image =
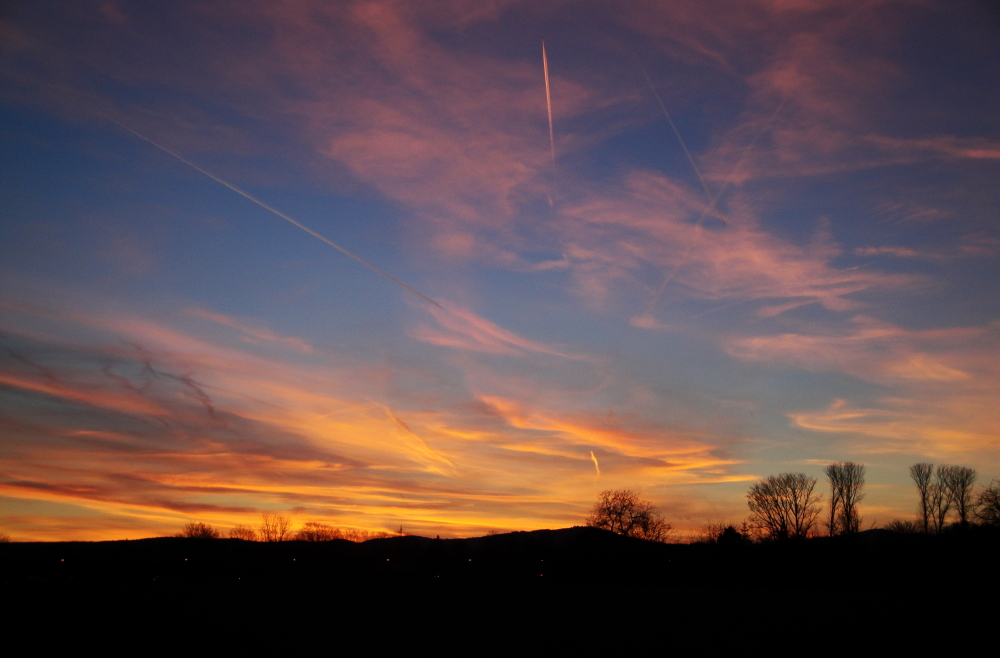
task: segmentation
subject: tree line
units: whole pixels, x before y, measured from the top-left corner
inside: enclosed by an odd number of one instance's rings
[[[726,522],[708,523],[697,539],[709,543],[798,540],[816,535],[822,524],[828,536],[848,536],[860,533],[863,526],[858,504],[864,499],[866,466],[851,462],[829,464],[824,471],[830,488],[829,501],[825,516],[821,521],[823,496],[816,491],[817,479],[802,473],[784,473],[768,476],[753,484],[746,495],[750,515],[739,526]],[[1000,528],[1000,480],[995,480],[975,494],[976,471],[970,467],[919,463],[909,469],[918,493],[918,519],[914,521],[895,520],[885,525],[886,529],[898,532],[942,533],[951,525],[964,530],[975,522]],[[586,525],[609,530],[618,534],[656,541],[669,541],[673,535],[673,529],[653,504],[631,489],[603,490],[586,520]]]
[[[362,542],[370,539],[385,538],[394,535],[388,532],[353,529],[344,529],[313,521],[305,522],[299,530],[292,532],[292,520],[284,516],[264,511],[261,516],[261,522],[255,526],[238,524],[228,531],[229,538],[246,541],[279,542],[292,540],[318,542],[342,539],[355,542]],[[222,537],[222,533],[208,524],[197,522],[187,523],[178,536],[196,539],[217,539]],[[403,535],[402,526],[396,535]]]

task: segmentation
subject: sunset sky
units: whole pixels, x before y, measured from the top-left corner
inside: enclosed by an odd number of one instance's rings
[[[917,461],[971,465],[984,485],[1000,475],[1000,18],[995,2],[789,0],[322,2],[316,0],[103,2],[13,0],[0,8],[0,531],[18,540],[113,539],[173,534],[192,519],[221,528],[255,523],[263,510],[339,526],[447,537],[580,525],[601,490],[628,486],[653,501],[683,534],[712,520],[745,518],[747,486],[762,476],[793,470],[823,479],[824,465],[849,460],[868,465],[863,525],[914,516],[917,501],[907,468]],[[438,307],[196,169],[238,188],[437,302]],[[541,39],[548,56],[554,145],[550,143]]]

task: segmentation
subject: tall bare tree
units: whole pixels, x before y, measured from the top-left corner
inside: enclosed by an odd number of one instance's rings
[[[261,540],[267,542],[280,542],[285,540],[290,530],[291,521],[286,517],[268,512],[263,512],[261,524],[258,529],[258,534]]]
[[[933,526],[934,532],[940,534],[946,525],[948,513],[951,511],[952,499],[946,481],[949,466],[939,465],[935,472],[935,481],[930,487],[929,501],[931,510],[931,519]]]
[[[813,492],[817,480],[800,473],[784,473],[776,476],[769,476],[752,485],[747,495],[751,523],[759,528],[770,539],[806,538],[820,514],[819,505],[821,496]]]
[[[637,492],[626,489],[602,491],[586,521],[587,526],[605,529],[621,535],[661,542],[667,541],[673,530],[672,525],[666,522],[652,502],[642,499]]]
[[[973,489],[976,477],[976,473],[974,469],[962,466],[941,466],[939,470],[939,478],[946,491],[951,503],[959,517],[959,521],[962,527],[968,527],[968,518],[974,509],[973,502]]]
[[[831,486],[830,518],[828,524],[831,536],[837,534],[848,535],[855,534],[860,531],[861,519],[856,505],[865,497],[862,492],[866,470],[864,465],[849,462],[830,464],[825,470]]]
[[[933,472],[933,464],[929,463],[919,463],[910,466],[910,475],[917,487],[920,498],[919,507],[924,533],[928,533],[930,530],[931,510],[931,489],[932,487],[931,480]]]

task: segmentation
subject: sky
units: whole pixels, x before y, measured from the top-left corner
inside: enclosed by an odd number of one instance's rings
[[[968,1],[699,0],[606,2],[221,0],[160,2],[11,0],[0,9],[0,530],[18,540],[98,540],[170,535],[192,520],[225,529],[258,521],[264,511],[343,527],[448,537],[581,525],[601,490],[629,487],[655,503],[682,536],[711,521],[744,519],[748,486],[771,473],[806,472],[825,493],[824,466],[844,460],[866,464],[864,526],[915,516],[916,497],[907,468],[921,461],[972,466],[983,485],[1000,476],[1000,184],[1000,14],[994,4]],[[548,64],[552,141],[541,40]]]

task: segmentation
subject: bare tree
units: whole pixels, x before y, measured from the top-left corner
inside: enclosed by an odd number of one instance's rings
[[[291,521],[286,517],[268,512],[263,512],[261,525],[259,527],[258,532],[261,540],[267,542],[280,542],[285,540],[289,532]]]
[[[229,538],[239,539],[247,541],[257,541],[257,531],[252,527],[238,524],[229,530]]]
[[[931,512],[931,519],[933,526],[934,532],[940,534],[943,530],[946,524],[948,514],[951,508],[952,502],[948,488],[945,481],[947,477],[947,466],[939,465],[936,470],[935,475],[935,482],[930,486],[929,501]]]
[[[939,480],[946,491],[951,504],[957,512],[962,527],[968,527],[968,517],[974,510],[972,497],[976,473],[974,469],[962,466],[941,466],[938,470]]]
[[[933,471],[933,464],[929,463],[919,463],[910,466],[910,475],[917,487],[920,498],[919,507],[924,533],[930,532],[930,522],[932,514],[931,497],[931,479]]]
[[[601,492],[586,521],[587,526],[609,530],[617,534],[660,542],[667,542],[674,528],[666,521],[651,502],[640,498],[637,492],[626,489],[606,490]]]
[[[838,534],[847,535],[855,534],[860,531],[861,519],[857,507],[858,503],[863,499],[864,495],[861,491],[864,485],[865,466],[851,462],[830,464],[825,471],[831,486],[830,518],[828,524],[831,536]]]
[[[793,538],[806,538],[820,514],[819,505],[822,496],[813,493],[817,480],[800,473],[784,473],[776,476],[770,476],[751,486],[747,495],[751,525],[757,526],[767,538],[775,540]]]
[[[990,485],[982,490],[977,498],[976,505],[976,513],[977,517],[986,523],[995,526],[1000,526],[1000,480],[995,479],[991,481]]]
[[[11,543],[11,538],[9,534],[4,533],[0,533],[0,543]]]
[[[207,524],[199,522],[190,522],[183,527],[179,536],[186,538],[205,539],[216,539],[220,536],[218,531],[211,526]]]
[[[330,541],[343,538],[342,531],[329,525],[317,522],[309,521],[304,524],[302,529],[297,532],[295,538],[301,541],[310,541],[315,542]]]

